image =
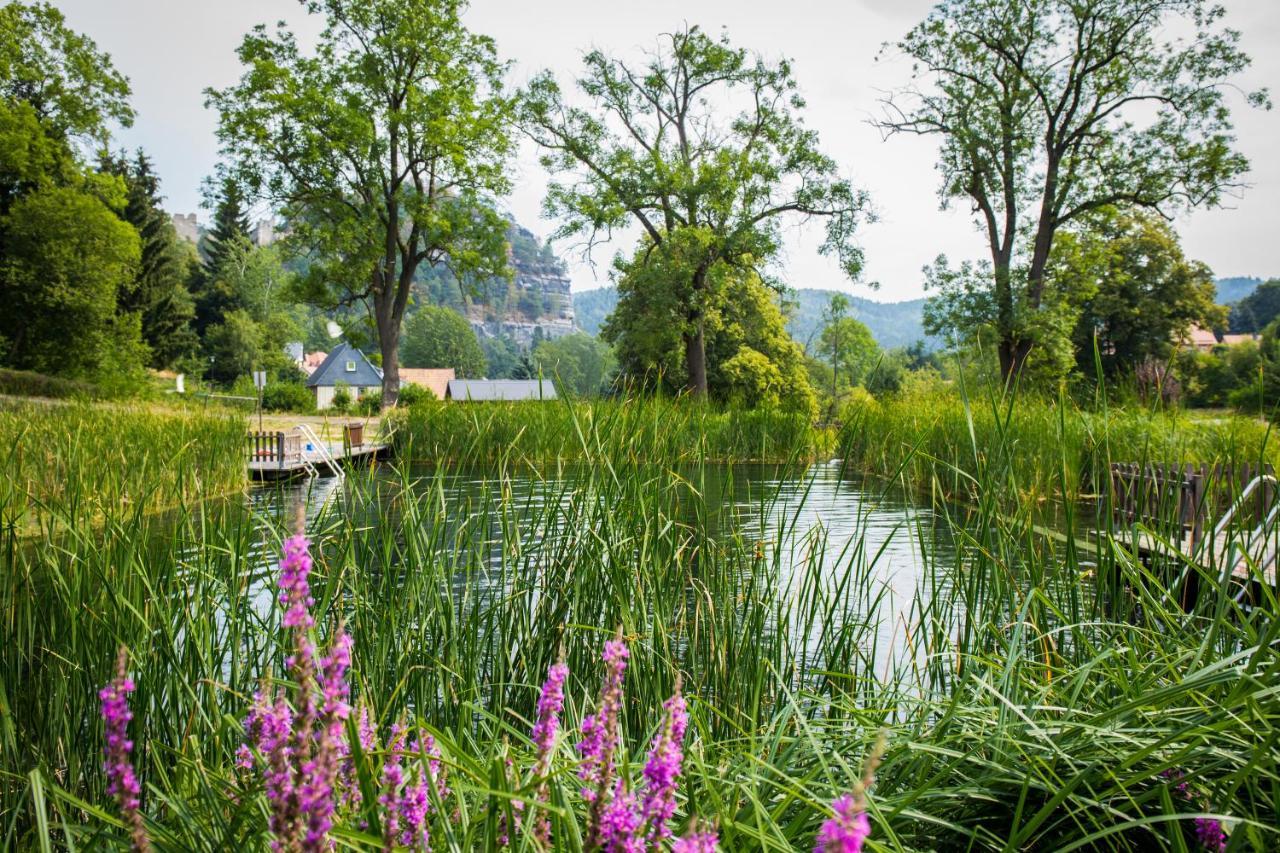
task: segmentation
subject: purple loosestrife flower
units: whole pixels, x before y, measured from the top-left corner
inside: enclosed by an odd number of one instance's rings
[[[563,708],[564,698],[564,685],[568,672],[568,666],[561,661],[550,666],[539,696],[537,720],[532,731],[532,739],[538,751],[534,771],[535,778],[545,779],[538,786],[535,796],[538,803],[545,804],[548,792],[545,778],[550,771],[551,759],[559,726],[559,716]],[[534,836],[543,848],[550,848],[551,836],[550,820],[543,809],[537,813],[532,830]],[[523,803],[514,803],[515,808],[523,809]]]
[[[615,768],[615,754],[618,744],[618,717],[621,711],[623,695],[622,687],[629,651],[620,637],[606,642],[603,654],[606,672],[598,709],[595,714],[587,717],[582,724],[583,740],[579,742],[578,748],[583,760],[578,774],[585,784],[580,793],[591,805],[585,842],[588,848],[598,846],[601,842],[600,828],[603,810],[612,786]]]
[[[299,627],[306,629],[314,626],[314,620],[310,613],[310,609],[314,604],[314,599],[310,596],[309,577],[312,566],[312,561],[309,551],[309,542],[304,535],[299,534],[284,540],[284,554],[280,564],[280,577],[278,583],[281,593],[281,602],[287,609],[282,623],[287,627]]]
[[[401,724],[397,723],[392,725],[388,750],[383,762],[382,773],[383,792],[379,795],[379,802],[385,811],[384,828],[387,847],[391,848],[400,836],[400,805],[401,789],[404,783],[404,773],[401,761],[405,731]]]
[[[671,853],[716,853],[718,846],[718,834],[712,829],[699,829],[694,827],[684,837],[674,840],[671,847]]]
[[[537,762],[535,768],[535,776],[545,776],[549,770],[550,760],[559,726],[559,716],[563,708],[564,698],[563,688],[568,672],[568,666],[561,661],[549,667],[546,680],[542,687],[538,703],[538,717],[532,732],[532,738],[537,750]]]
[[[135,690],[135,683],[127,676],[127,650],[122,646],[118,653],[115,678],[99,691],[104,729],[104,769],[108,782],[107,792],[116,798],[125,822],[129,826],[133,848],[137,851],[148,851],[151,847],[140,810],[140,785],[135,775],[130,756],[133,746],[127,735],[127,727],[132,717],[127,695]]]
[[[860,853],[865,839],[869,836],[871,830],[869,821],[860,798],[846,793],[839,798],[831,805],[835,815],[823,823],[817,838],[815,853]]]
[[[265,792],[270,805],[269,828],[273,836],[271,847],[277,851],[292,847],[302,825],[302,816],[293,760],[293,713],[282,693],[269,698],[264,688],[255,694],[254,704],[245,722],[246,731],[265,763],[263,778]]]
[[[1195,818],[1194,827],[1197,839],[1205,850],[1219,853],[1227,849],[1227,839],[1222,825],[1218,820],[1211,818]]]
[[[346,676],[351,660],[352,639],[345,631],[340,631],[328,655],[321,661],[319,689],[321,695],[320,712],[311,758],[302,765],[300,792],[301,809],[306,817],[307,829],[303,844],[304,851],[318,851],[328,849],[328,833],[331,828],[337,791],[336,784],[341,758],[344,722],[350,714],[349,691]]]
[[[669,837],[670,831],[667,824],[675,810],[675,797],[683,760],[682,745],[687,725],[686,704],[677,682],[676,692],[664,705],[665,714],[662,730],[655,736],[643,774],[647,784],[642,811],[642,818],[649,827],[649,842]]]
[[[616,791],[603,810],[600,825],[600,845],[604,853],[644,853],[646,845],[641,832],[642,820],[635,796],[627,791],[623,783],[619,781]]]

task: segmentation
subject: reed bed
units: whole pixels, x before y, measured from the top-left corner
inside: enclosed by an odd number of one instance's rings
[[[1100,491],[1110,462],[1179,465],[1209,463],[1234,468],[1280,464],[1280,443],[1270,439],[1271,426],[1257,419],[1236,415],[1208,417],[1180,411],[1102,405],[1086,409],[1068,398],[1017,397],[979,391],[971,397],[961,388],[926,387],[916,392],[884,399],[866,398],[846,410],[839,438],[840,455],[851,468],[903,477],[912,483],[938,485],[946,494],[971,499],[998,477],[1006,495],[1011,487],[1020,499],[1078,498]]]
[[[675,825],[681,833],[695,815],[714,821],[725,851],[810,849],[834,797],[858,783],[861,762],[883,730],[887,744],[868,803],[875,850],[1195,850],[1195,820],[1223,819],[1233,849],[1276,849],[1280,758],[1276,600],[1243,608],[1210,576],[1190,613],[1171,604],[1157,579],[1118,544],[1091,556],[1034,534],[1032,501],[1010,512],[994,483],[962,510],[941,503],[936,521],[961,547],[940,559],[925,525],[912,529],[922,551],[921,581],[904,606],[890,602],[880,558],[857,535],[834,542],[821,526],[805,531],[762,492],[752,515],[773,520],[763,533],[724,518],[724,469],[703,462],[639,465],[640,448],[615,436],[621,424],[606,417],[577,419],[585,462],[571,478],[548,475],[522,500],[510,486],[513,470],[530,477],[519,445],[487,466],[488,488],[462,508],[445,500],[453,478],[475,474],[450,467],[348,478],[307,525],[316,557],[310,588],[323,637],[342,627],[353,638],[352,697],[383,729],[404,716],[432,732],[449,773],[450,801],[428,818],[436,850],[495,850],[512,825],[513,801],[534,799],[526,783],[538,685],[557,659],[567,663],[565,722],[572,729],[585,717],[602,677],[601,646],[619,630],[631,649],[621,718],[623,770],[641,763],[661,706],[682,679],[690,717]],[[112,517],[100,531],[23,543],[7,532],[0,575],[0,740],[0,847],[124,848],[129,836],[105,792],[97,690],[111,678],[117,645],[128,647],[135,686],[131,727],[147,831],[161,850],[266,849],[265,798],[234,764],[252,694],[265,674],[286,672],[287,635],[274,602],[274,563],[293,514],[286,506],[265,514],[194,502],[165,519],[134,513]],[[547,797],[557,849],[583,849],[568,817],[580,801],[570,731],[552,761]],[[342,850],[382,846],[357,811],[340,813],[335,835]],[[528,833],[509,833],[512,848],[538,849]],[[1013,448],[974,444],[971,454],[1013,453]],[[655,424],[661,448],[683,446]],[[1070,450],[1057,448],[1058,470],[1067,469]]]
[[[384,426],[393,435],[399,457],[431,462],[446,461],[470,464],[489,463],[503,459],[533,464],[605,457],[619,461],[671,464],[698,461],[739,462],[781,462],[830,458],[836,444],[833,431],[814,426],[805,415],[775,411],[726,408],[689,399],[643,398],[617,400],[471,403],[426,401],[391,414]]]
[[[244,418],[141,405],[34,403],[0,403],[0,525],[28,532],[34,527],[51,525],[67,531],[132,512],[147,513],[241,488],[246,480]]]

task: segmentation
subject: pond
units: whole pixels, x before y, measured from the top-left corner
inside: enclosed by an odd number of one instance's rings
[[[838,574],[838,567],[857,565],[856,576],[866,588],[858,593],[869,603],[865,615],[878,621],[876,663],[886,666],[903,647],[903,634],[912,621],[912,605],[936,592],[940,575],[930,567],[954,565],[957,554],[950,525],[933,510],[914,501],[904,490],[879,480],[850,475],[835,461],[796,468],[762,464],[706,465],[680,472],[639,469],[620,475],[680,483],[685,492],[684,521],[713,541],[738,540],[776,556],[779,587],[792,583],[801,565],[815,559],[824,573]],[[495,569],[492,576],[470,571],[456,573],[457,584],[484,585],[503,573],[495,570],[515,552],[531,566],[546,558],[539,549],[588,515],[582,505],[613,498],[598,489],[599,474],[570,466],[550,474],[531,470],[450,470],[414,465],[407,473],[388,467],[355,476],[358,485],[333,477],[255,487],[250,493],[250,507],[260,520],[289,518],[302,506],[310,528],[342,516],[362,526],[403,525],[402,514],[374,504],[402,502],[406,489],[413,500],[430,504],[433,525],[442,521],[451,539],[468,552],[458,563],[478,563]],[[266,578],[275,557],[265,540],[259,558]],[[263,589],[262,607],[271,607],[270,589]]]

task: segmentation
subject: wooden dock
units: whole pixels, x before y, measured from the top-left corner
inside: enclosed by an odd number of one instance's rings
[[[1222,578],[1230,578],[1248,594],[1254,584],[1276,588],[1277,557],[1280,552],[1280,490],[1271,467],[1244,466],[1236,471],[1215,466],[1111,464],[1109,492],[1102,497],[1109,506],[1113,535],[1148,565],[1199,566]],[[1190,599],[1194,599],[1196,585],[1193,581]]]
[[[253,432],[248,435],[249,447],[248,468],[251,479],[258,481],[275,481],[314,476],[342,476],[345,468],[389,457],[392,451],[389,444],[373,442],[366,443],[360,435],[357,441],[328,442],[321,441],[309,429],[305,431]]]

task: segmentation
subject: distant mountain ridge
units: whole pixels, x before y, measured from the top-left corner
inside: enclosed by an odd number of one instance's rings
[[[909,345],[918,340],[927,339],[922,324],[923,298],[899,302],[880,302],[846,293],[851,305],[851,314],[865,324],[880,345],[886,349]],[[807,288],[787,293],[787,301],[793,305],[787,324],[788,331],[801,345],[812,348],[823,326],[822,313],[835,291]],[[576,325],[585,332],[596,336],[607,318],[617,305],[617,292],[613,286],[573,293],[573,301]]]
[[[923,326],[923,308],[927,298],[890,302],[881,302],[844,292],[850,302],[852,315],[865,324],[881,347],[888,349],[908,346],[922,339],[931,350],[940,347],[939,341],[926,335]],[[787,299],[793,306],[787,324],[788,332],[811,352],[823,327],[823,313],[836,290],[806,288],[787,293]],[[595,336],[618,302],[615,287],[607,286],[575,293],[573,297],[576,326],[586,332]],[[1216,279],[1218,304],[1231,304],[1251,294],[1265,279],[1255,277],[1231,277]]]

